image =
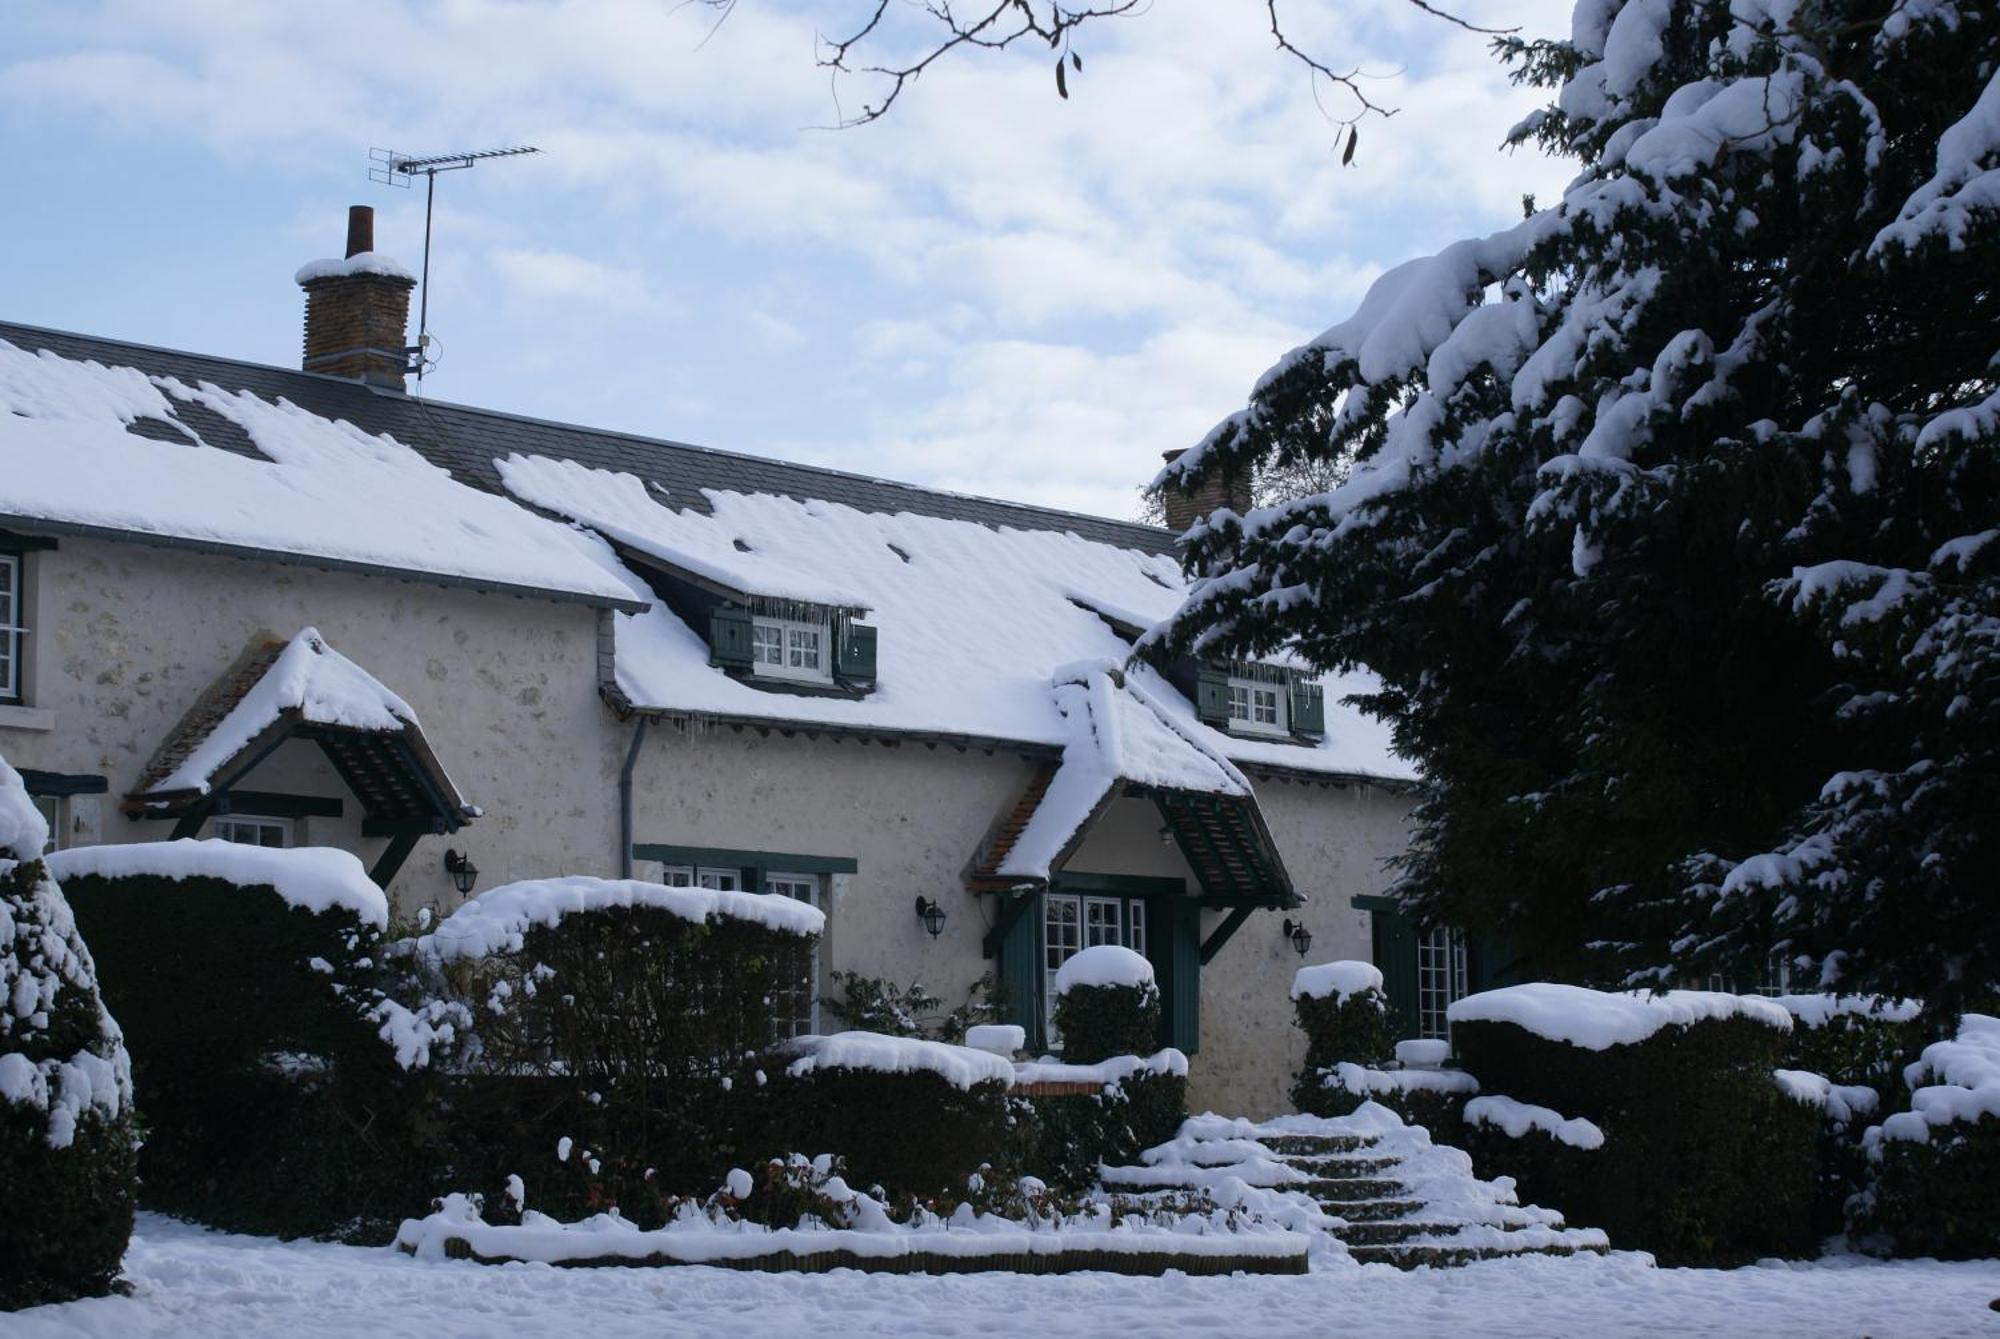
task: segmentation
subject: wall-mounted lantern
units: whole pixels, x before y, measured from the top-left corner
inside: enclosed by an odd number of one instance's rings
[[[479,871],[467,854],[449,848],[445,853],[443,861],[444,868],[451,878],[454,886],[462,897],[470,894],[475,885]]]
[[[930,935],[935,938],[940,935],[946,920],[946,911],[933,899],[928,899],[920,895],[916,898],[915,909],[918,917]]]
[[[1312,941],[1312,935],[1302,922],[1296,922],[1288,919],[1283,922],[1282,932],[1290,941],[1294,949],[1302,958],[1309,952]]]

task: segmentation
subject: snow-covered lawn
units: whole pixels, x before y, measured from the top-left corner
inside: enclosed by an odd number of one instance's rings
[[[1338,1267],[1304,1277],[1144,1279],[1095,1274],[1042,1278],[999,1274],[940,1277],[757,1274],[706,1268],[557,1270],[549,1267],[418,1263],[396,1253],[215,1234],[143,1215],[126,1266],[137,1293],[0,1316],[0,1337],[22,1339],[80,1335],[122,1339],[174,1336],[392,1339],[551,1336],[753,1335],[760,1339],[857,1334],[1025,1336],[1196,1334],[1274,1336],[1576,1336],[1679,1335],[1943,1338],[2000,1335],[2000,1263],[1839,1261],[1722,1271],[1654,1269],[1637,1255],[1569,1259],[1521,1258],[1450,1270],[1403,1273],[1386,1266]]]

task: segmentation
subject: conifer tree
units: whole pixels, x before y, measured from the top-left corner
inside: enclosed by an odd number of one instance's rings
[[[1556,94],[1511,136],[1578,159],[1581,170],[1558,203],[1382,275],[1354,314],[1272,367],[1241,410],[1162,473],[1161,487],[1318,460],[1347,467],[1332,492],[1197,523],[1186,538],[1193,593],[1145,649],[1255,655],[1288,643],[1322,666],[1369,665],[1383,685],[1368,701],[1425,778],[1398,891],[1423,918],[1501,937],[1534,974],[1643,986],[1723,973],[1746,985],[1782,961],[1796,988],[1920,995],[1950,1013],[2000,980],[2000,144],[2000,18],[1990,6],[1933,0],[1580,0],[1567,41],[1499,43],[1518,76]]]

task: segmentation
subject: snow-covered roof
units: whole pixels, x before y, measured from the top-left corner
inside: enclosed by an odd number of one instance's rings
[[[284,555],[628,605],[645,602],[644,587],[592,555],[601,542],[463,483],[400,441],[254,394],[25,349],[0,337],[0,517],[217,546],[230,551]],[[218,422],[249,441],[250,451],[224,449],[206,438]]]
[[[1164,619],[1177,609],[1185,583],[1173,558],[1052,529],[1019,529],[910,513],[870,512],[823,500],[705,490],[707,511],[675,505],[635,478],[554,459],[503,460],[502,477],[523,499],[599,530],[618,543],[755,594],[868,609],[878,630],[876,686],[861,699],[767,693],[710,666],[707,629],[691,627],[664,604],[617,622],[617,670],[620,689],[642,710],[890,729],[1065,747],[1074,739],[1073,707],[1049,685],[1075,663],[1124,662],[1132,648],[1104,616],[1143,625]],[[1174,735],[1172,769],[1206,754],[1209,777],[1192,788],[1213,789],[1236,763],[1407,781],[1414,771],[1390,749],[1386,729],[1340,700],[1375,686],[1367,675],[1322,676],[1327,698],[1327,738],[1314,744],[1242,739],[1201,724],[1187,700],[1151,667],[1132,666],[1126,677],[1129,711],[1133,757]]]
[[[927,489],[858,475],[530,419],[385,392],[335,378],[0,323],[0,523],[192,544],[258,558],[349,566],[618,605],[617,685],[640,710],[1064,747],[1071,732],[1049,684],[1066,664],[1126,660],[1134,633],[1175,613],[1186,590],[1169,535],[1157,528]],[[692,627],[659,601],[620,552],[724,590],[770,599],[865,611],[878,632],[876,686],[863,697],[766,692],[710,666],[706,627]],[[1368,674],[1325,675],[1326,737],[1313,743],[1237,738],[1200,723],[1188,701],[1152,667],[1133,666],[1127,678],[1190,738],[1233,764],[1407,782],[1415,770],[1392,752],[1386,727],[1343,703],[1376,687]]]
[[[1066,732],[1062,761],[1025,825],[993,872],[1003,878],[1047,879],[1103,807],[1127,782],[1169,790],[1247,797],[1252,789],[1239,771],[1197,735],[1190,724],[1108,662],[1065,667],[1056,675],[1051,694]]]
[[[185,751],[172,754],[172,765],[157,776],[143,777],[137,793],[208,792],[216,772],[287,711],[297,712],[303,721],[373,732],[395,732],[418,722],[413,709],[378,680],[327,644],[316,629],[308,627],[296,634],[247,680],[240,694],[219,720],[184,739]]]

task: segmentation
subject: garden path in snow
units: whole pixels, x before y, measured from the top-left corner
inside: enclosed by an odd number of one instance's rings
[[[1923,1339],[2000,1335],[2000,1263],[1875,1262],[1853,1258],[1722,1271],[1654,1269],[1643,1256],[1509,1259],[1453,1269],[1404,1272],[1389,1266],[1338,1266],[1288,1278],[1132,1278],[1108,1275],[907,1277],[857,1274],[771,1275],[704,1268],[561,1270],[549,1267],[417,1262],[394,1252],[223,1235],[143,1214],[125,1267],[137,1293],[0,1316],[2,1339],[153,1339],[164,1336],[402,1339],[497,1339],[581,1335],[610,1339],[701,1334],[778,1339],[855,1334],[973,1336],[1197,1335],[1294,1336],[1588,1336],[1593,1339],[1646,1335]]]

